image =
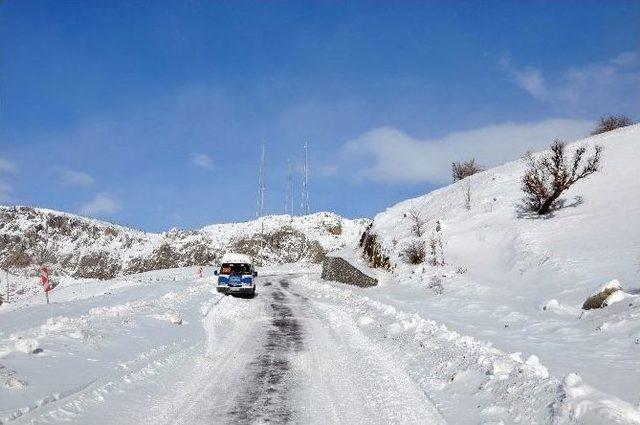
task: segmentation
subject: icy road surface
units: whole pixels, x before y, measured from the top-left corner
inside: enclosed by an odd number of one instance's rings
[[[0,310],[0,424],[267,424],[463,424],[494,423],[561,424],[640,423],[638,408],[595,389],[576,375],[553,377],[535,355],[500,351],[488,343],[460,334],[422,316],[371,298],[372,291],[324,281],[300,265],[261,271],[255,299],[227,297],[215,293],[212,270],[206,270],[207,278],[194,278],[195,269],[159,271],[105,282],[82,282],[60,286],[52,295],[53,304],[47,306],[41,297],[28,298]]]
[[[373,424],[406,423],[443,423],[436,409],[417,386],[395,363],[392,357],[370,345],[351,323],[331,320],[328,312],[290,286],[288,276],[263,277],[259,295],[253,300],[228,297],[220,301],[215,310],[207,315],[204,323],[210,337],[205,356],[198,360],[183,383],[168,388],[168,393],[173,395],[154,404],[153,414],[147,423],[190,424],[316,423]]]

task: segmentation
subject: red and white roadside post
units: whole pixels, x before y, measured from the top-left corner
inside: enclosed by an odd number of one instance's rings
[[[48,268],[44,267],[40,267],[40,273],[41,283],[46,296],[47,304],[49,304],[49,297],[48,292],[54,289],[56,285],[56,284],[50,281],[49,276],[48,277],[49,272]]]

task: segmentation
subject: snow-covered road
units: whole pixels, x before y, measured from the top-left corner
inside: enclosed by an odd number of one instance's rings
[[[299,423],[320,424],[333,423],[354,424],[427,423],[436,424],[444,422],[434,405],[388,354],[368,342],[353,324],[340,320],[331,320],[324,309],[292,287],[287,276],[272,276],[263,279],[259,295],[254,299],[226,297],[210,310],[204,322],[208,337],[207,351],[197,360],[184,381],[170,387],[167,391],[168,397],[155,401],[151,415],[140,421],[151,424],[206,424]]]
[[[553,377],[534,355],[502,352],[485,342],[460,334],[417,313],[402,311],[400,306],[372,297],[376,292],[321,280],[316,272],[297,266],[262,270],[255,299],[217,295],[213,287],[212,270],[206,270],[206,278],[194,278],[194,268],[159,271],[106,282],[86,282],[57,288],[50,306],[42,304],[41,298],[26,299],[0,314],[0,424],[76,423],[81,424],[220,424],[228,423],[369,424],[585,423],[640,423],[638,409],[582,383],[580,376]]]

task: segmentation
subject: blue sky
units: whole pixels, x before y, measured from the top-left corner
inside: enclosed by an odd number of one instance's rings
[[[192,228],[216,222],[251,219],[255,213],[256,171],[261,142],[267,142],[267,212],[283,212],[287,157],[299,164],[304,139],[309,141],[311,173],[311,210],[333,210],[348,217],[371,216],[398,201],[424,193],[448,182],[450,161],[475,156],[486,166],[517,158],[526,150],[546,147],[555,136],[573,139],[588,134],[598,116],[619,112],[640,120],[640,50],[640,1],[471,2],[207,1],[58,1],[6,0],[2,1],[2,172],[3,202],[40,206],[89,215],[148,230],[164,230],[173,226]],[[296,200],[300,198],[300,173],[295,169]]]

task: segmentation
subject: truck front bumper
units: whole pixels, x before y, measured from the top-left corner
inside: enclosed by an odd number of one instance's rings
[[[217,292],[227,294],[253,294],[255,291],[255,286],[231,286],[233,287],[225,286],[217,286]]]

